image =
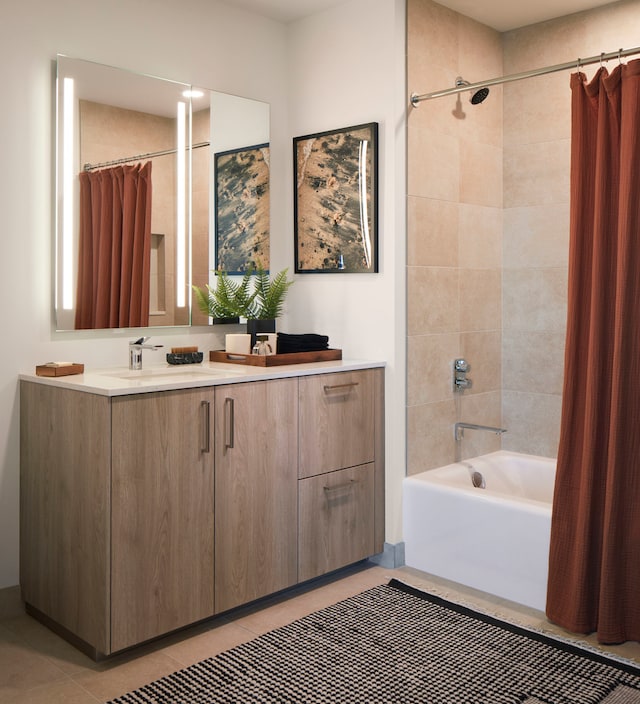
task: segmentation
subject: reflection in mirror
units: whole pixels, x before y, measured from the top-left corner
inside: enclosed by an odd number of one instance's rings
[[[56,313],[58,330],[167,325],[184,325],[189,323],[188,270],[188,206],[190,97],[185,97],[188,85],[141,75],[85,61],[58,56],[58,187]]]
[[[214,178],[215,154],[269,142],[269,107],[266,103],[211,91],[82,60],[58,56],[58,71],[56,269],[55,310],[58,330],[133,326],[131,315],[148,315],[135,327],[186,325],[190,324],[191,280],[202,287],[208,280],[215,265],[215,234],[216,212]],[[112,246],[115,232],[122,241],[122,230],[108,222],[106,238],[95,234],[105,204],[104,181],[130,196],[135,195],[135,207],[126,206],[119,218],[135,213],[133,230],[143,225],[142,247],[143,258],[127,239],[128,258]],[[209,319],[194,310],[193,324],[207,324]],[[145,187],[148,174],[138,164],[151,171],[151,198]],[[81,183],[86,206],[80,216]],[[96,288],[107,291],[96,304]],[[142,275],[134,274],[134,258]],[[124,262],[120,267],[112,266],[114,259]],[[105,310],[116,317],[105,320]]]
[[[192,158],[193,177],[192,264],[192,277],[194,285],[201,287],[208,283],[215,287],[213,270],[220,266],[216,254],[216,244],[218,240],[218,230],[222,228],[222,212],[234,211],[238,213],[237,222],[244,226],[248,222],[248,236],[255,234],[259,223],[266,221],[267,234],[261,238],[263,268],[269,268],[269,241],[268,231],[269,215],[268,194],[269,188],[268,157],[266,161],[266,176],[261,174],[262,194],[260,211],[251,207],[256,188],[254,174],[248,174],[243,185],[233,190],[230,197],[237,204],[219,204],[215,197],[219,191],[215,166],[222,154],[242,150],[252,145],[264,145],[263,153],[268,154],[270,124],[269,105],[263,102],[218,92],[210,92],[210,108],[199,110],[194,106],[193,119],[193,139],[195,144],[206,141],[210,143],[210,149],[194,150]],[[210,320],[192,303],[192,325],[206,325]]]

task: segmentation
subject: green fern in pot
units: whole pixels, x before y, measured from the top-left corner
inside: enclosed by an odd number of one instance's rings
[[[255,294],[251,289],[251,272],[245,272],[241,281],[237,282],[230,278],[226,272],[220,271],[215,271],[216,281],[216,286],[212,287],[208,284],[204,287],[192,286],[199,310],[206,315],[212,317],[214,322],[238,323],[240,317],[245,317],[245,312],[250,305]]]
[[[224,271],[215,271],[217,280],[215,288],[208,284],[204,287],[193,286],[196,302],[201,311],[215,320],[237,322],[240,317],[247,318],[248,332],[275,332],[275,320],[282,314],[285,299],[289,288],[294,282],[287,279],[288,269],[282,270],[271,279],[268,272],[260,268],[251,267],[243,275],[240,282],[235,281]],[[255,283],[251,285],[255,273]]]
[[[286,296],[289,288],[295,282],[287,280],[288,269],[285,268],[271,279],[266,271],[262,269],[255,269],[256,280],[253,294],[244,314],[248,320],[274,320],[281,316]]]
[[[247,332],[251,334],[251,348],[255,345],[258,334],[276,333],[276,320],[282,313],[285,299],[289,288],[295,282],[287,280],[287,269],[282,270],[271,279],[268,273],[262,269],[255,270],[256,277],[253,297],[245,312],[247,320]]]

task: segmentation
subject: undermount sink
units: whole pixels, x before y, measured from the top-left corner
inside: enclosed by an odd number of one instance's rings
[[[150,382],[165,381],[186,381],[199,378],[208,377],[208,378],[224,376],[231,376],[238,373],[231,370],[213,369],[208,367],[204,368],[192,368],[186,369],[180,366],[166,367],[137,370],[119,369],[120,370],[100,372],[100,375],[130,381]]]

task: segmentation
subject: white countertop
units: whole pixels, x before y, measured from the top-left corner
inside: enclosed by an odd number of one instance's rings
[[[19,380],[33,382],[95,394],[109,396],[116,396],[219,385],[273,379],[358,370],[385,366],[385,362],[379,361],[349,360],[331,361],[266,367],[216,362],[206,362],[190,365],[149,365],[138,371],[131,371],[126,367],[102,369],[85,369],[84,374],[53,377],[38,376],[34,373],[23,373],[19,375]]]

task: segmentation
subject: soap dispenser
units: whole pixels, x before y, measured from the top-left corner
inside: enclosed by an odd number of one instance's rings
[[[269,355],[273,354],[273,350],[270,344],[268,335],[256,335],[256,342],[252,350],[252,354],[257,355]]]

